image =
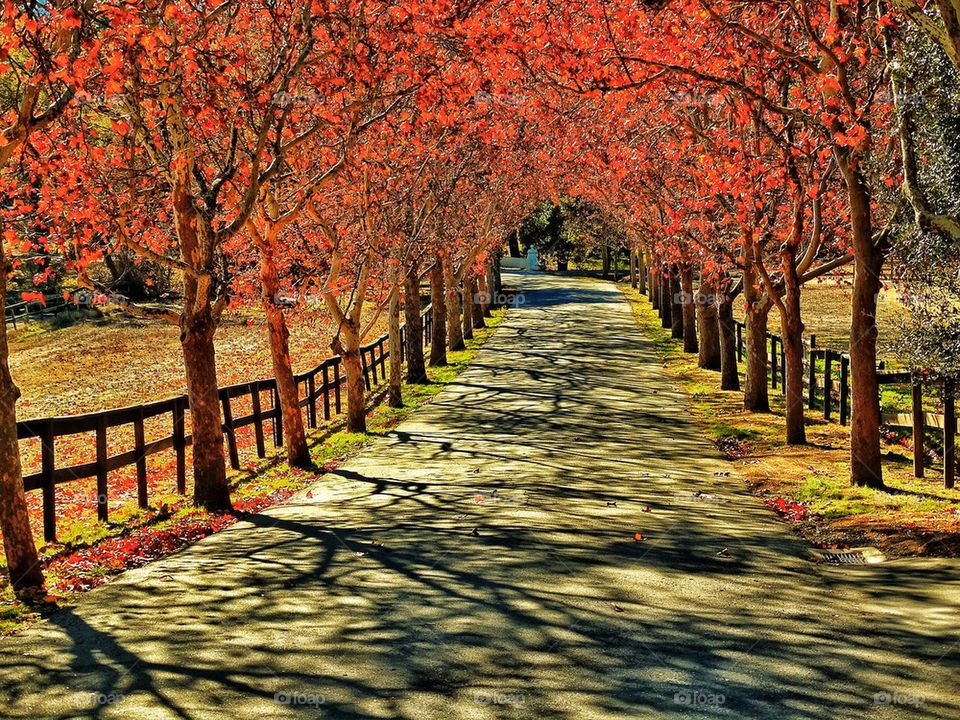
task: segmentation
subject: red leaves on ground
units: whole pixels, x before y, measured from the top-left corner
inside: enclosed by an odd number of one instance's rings
[[[767,500],[765,504],[772,509],[779,515],[784,518],[793,521],[805,521],[809,516],[809,510],[807,506],[801,503],[794,501],[785,499],[780,497],[771,500]]]

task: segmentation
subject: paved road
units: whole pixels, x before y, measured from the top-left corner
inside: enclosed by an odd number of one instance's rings
[[[729,469],[685,414],[683,398],[665,377],[650,344],[639,336],[630,311],[615,287],[583,280],[514,275],[526,298],[468,370],[432,404],[305,495],[91,593],[77,607],[0,644],[0,716],[158,718],[571,718],[960,718],[960,587],[956,562],[899,562],[868,568],[822,569],[805,560],[805,548],[734,479],[713,476]]]

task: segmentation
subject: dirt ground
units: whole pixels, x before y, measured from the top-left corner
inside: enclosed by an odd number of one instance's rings
[[[18,407],[20,419],[91,412],[162,399],[183,393],[186,389],[177,327],[165,322],[135,319],[119,314],[112,314],[103,318],[83,321],[60,329],[49,323],[31,323],[11,332],[11,372],[23,393]],[[272,376],[266,326],[259,309],[252,307],[229,311],[216,335],[218,377],[221,386]],[[305,371],[331,355],[330,343],[335,327],[327,314],[318,309],[294,313],[289,317],[291,353],[296,373]],[[385,324],[379,321],[368,337],[373,339],[385,331]]]

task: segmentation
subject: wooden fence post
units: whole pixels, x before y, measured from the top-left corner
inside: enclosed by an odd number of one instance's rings
[[[56,542],[56,517],[54,476],[55,468],[55,452],[53,428],[53,424],[51,420],[45,424],[40,436],[41,446],[41,458],[44,538],[48,542]]]
[[[371,390],[371,381],[370,377],[371,367],[373,372],[373,379],[376,383],[376,367],[375,363],[368,361],[362,348],[360,352],[364,378],[365,387],[368,392]],[[371,348],[371,356],[373,352]]]
[[[912,386],[912,426],[914,453],[914,474],[916,478],[923,478],[925,471],[925,415],[923,407],[923,385],[915,380]]]
[[[335,409],[336,414],[340,414],[342,412],[341,399],[341,385],[340,362],[338,358],[334,364],[334,387]]]
[[[314,430],[317,426],[317,408],[316,393],[315,372],[311,372],[307,379],[308,405],[308,417],[309,427]]]
[[[780,379],[782,392],[786,393],[786,361],[785,344],[783,338],[779,336],[778,341],[779,346],[780,372]]]
[[[174,400],[173,421],[173,439],[177,460],[177,492],[180,494],[186,494],[186,458],[185,415],[184,398],[178,398]]]
[[[956,450],[955,445],[957,421],[954,392],[955,394],[955,387],[952,382],[947,381],[944,386],[944,487],[951,490],[955,485],[956,465]]]
[[[223,423],[227,441],[228,451],[231,467],[235,470],[239,470],[240,466],[233,419],[231,402],[228,394],[224,393],[222,399]]]
[[[325,363],[322,368],[323,384],[323,403],[324,419],[329,421],[331,416],[330,395],[330,386],[329,367]]]
[[[849,356],[845,355],[840,355],[840,397],[839,412],[840,424],[846,426],[849,415]]]
[[[275,447],[279,448],[283,446],[282,412],[278,388],[274,385],[272,389],[273,415],[273,431]]]
[[[827,349],[824,355],[825,364],[824,379],[824,419],[828,421],[832,420],[832,397],[833,385],[832,368],[833,350]]]
[[[250,386],[253,420],[257,453],[259,458],[265,458],[266,454],[263,424],[262,405],[261,401],[259,384],[253,381]]]
[[[108,511],[107,496],[108,492],[107,481],[107,429],[105,416],[101,415],[98,419],[96,430],[96,469],[97,503],[98,521],[108,522]]]
[[[769,335],[770,347],[771,380],[771,388],[775,389],[777,388],[778,374],[778,356],[776,344],[777,337],[773,335]]]
[[[135,444],[138,498],[138,504],[141,509],[148,508],[148,497],[145,435],[143,405],[139,410],[139,415],[134,421]]]

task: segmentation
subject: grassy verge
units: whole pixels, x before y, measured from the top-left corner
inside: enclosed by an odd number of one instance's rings
[[[506,311],[499,310],[487,322],[487,327],[475,330],[475,336],[463,351],[448,353],[449,366],[428,369],[430,384],[403,386],[404,408],[390,408],[383,401],[383,388],[371,395],[368,413],[368,433],[346,433],[342,417],[323,424],[309,437],[316,470],[306,471],[289,467],[279,455],[269,457],[230,475],[235,514],[213,515],[193,508],[187,499],[175,495],[157,499],[155,505],[142,512],[134,505],[120,509],[109,524],[98,522],[94,516],[73,526],[70,534],[59,543],[43,547],[49,596],[33,604],[17,601],[7,583],[0,587],[0,635],[10,634],[61,606],[70,605],[83,593],[105,583],[123,571],[168,555],[232,524],[246,515],[283,502],[297,492],[315,483],[345,460],[362,450],[376,437],[386,434],[456,379],[502,322]],[[6,568],[0,565],[0,577],[6,580]]]
[[[784,444],[783,398],[779,390],[771,390],[771,414],[753,414],[742,410],[742,394],[719,390],[719,373],[698,369],[696,356],[683,354],[680,342],[672,339],[646,298],[628,286],[621,286],[645,335],[655,344],[667,372],[689,396],[693,415],[704,430],[745,477],[752,491],[787,518],[804,537],[817,546],[836,547],[868,545],[878,547],[891,556],[960,556],[960,490],[946,490],[933,470],[926,479],[913,478],[911,454],[892,436],[884,448],[884,476],[889,492],[849,486],[849,429],[836,423],[827,423],[809,411],[807,417],[808,446],[791,447]]]

